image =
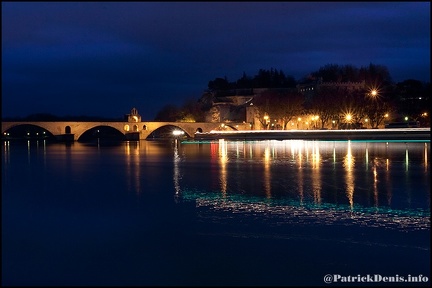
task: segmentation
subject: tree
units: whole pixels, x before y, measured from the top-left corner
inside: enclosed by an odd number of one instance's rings
[[[376,65],[371,63],[366,67],[361,67],[359,71],[359,78],[361,81],[365,81],[366,86],[370,89],[381,89],[386,86],[391,85],[392,83],[391,77],[387,67],[382,65]]]
[[[341,104],[340,106],[341,100],[347,95],[342,94],[339,90],[330,88],[322,88],[314,95],[312,99],[310,113],[319,118],[320,124],[322,130],[328,122],[332,119],[338,119],[341,109]]]
[[[209,89],[213,91],[220,90],[226,90],[230,89],[230,84],[228,81],[227,77],[223,78],[217,78],[214,80],[213,81],[209,81],[208,86]]]
[[[178,121],[179,120],[183,122],[204,122],[205,120],[205,113],[203,107],[203,106],[198,100],[191,98],[190,98],[186,100],[185,101],[180,109],[179,117]]]
[[[294,91],[288,91],[268,90],[259,95],[254,98],[253,103],[256,109],[256,118],[261,122],[262,126],[266,129],[270,128],[270,120],[278,120],[282,121],[282,128],[286,129],[287,124],[296,116],[303,112],[304,96],[301,94]]]
[[[251,78],[247,76],[245,72],[243,72],[243,76],[239,79],[236,82],[236,88],[239,89],[252,88]]]
[[[318,71],[314,72],[311,73],[312,77],[315,78],[322,78],[324,82],[334,82],[341,81],[340,76],[339,69],[339,65],[335,64],[327,64],[326,66],[320,67]]]
[[[169,105],[165,105],[156,115],[154,120],[157,121],[175,122],[180,116],[180,110],[176,105],[168,104]]]
[[[382,97],[378,94],[372,97],[366,95],[363,107],[364,107],[365,116],[369,119],[371,127],[374,128],[378,128],[379,126],[389,114],[393,113],[396,109],[390,100],[386,97]]]
[[[409,79],[402,82],[396,84],[396,90],[395,94],[398,101],[397,109],[400,114],[407,116],[411,119],[416,121],[420,121],[422,126],[428,126],[428,117],[426,117],[430,106],[430,83],[423,83],[420,81],[412,79]]]
[[[268,121],[270,106],[270,102],[274,94],[270,92],[265,92],[253,98],[253,104],[255,108],[255,116],[266,130],[268,129],[269,122]]]
[[[273,118],[277,120],[281,120],[283,131],[287,128],[288,123],[295,117],[303,113],[304,109],[304,105],[305,99],[303,95],[295,91],[288,92],[276,92],[271,102],[272,108],[270,112]]]

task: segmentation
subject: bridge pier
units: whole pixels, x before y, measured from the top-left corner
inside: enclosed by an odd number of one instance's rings
[[[130,133],[125,133],[125,136],[126,140],[132,141],[141,140],[140,133],[141,132],[128,132]]]
[[[66,142],[72,142],[76,140],[74,134],[57,134],[59,135],[54,135],[54,136],[57,141]]]

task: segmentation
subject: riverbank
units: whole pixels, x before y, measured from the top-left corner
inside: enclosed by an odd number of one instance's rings
[[[215,140],[219,139],[234,140],[288,140],[292,139],[315,140],[413,140],[430,141],[431,136],[430,132],[430,128],[401,128],[399,129],[370,129],[348,130],[259,130],[237,131],[212,131],[208,133],[196,133],[194,139],[197,140]]]

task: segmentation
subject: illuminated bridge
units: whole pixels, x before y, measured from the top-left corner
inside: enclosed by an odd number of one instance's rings
[[[124,121],[114,122],[82,122],[78,121],[74,122],[70,121],[60,122],[62,121],[56,122],[49,121],[44,122],[40,121],[18,122],[7,122],[2,122],[2,135],[6,135],[9,129],[23,125],[30,125],[42,128],[59,139],[72,140],[79,140],[82,135],[87,131],[100,127],[110,127],[122,133],[126,138],[131,140],[146,139],[154,132],[163,128],[172,128],[172,130],[182,130],[186,136],[194,138],[196,132],[206,133],[221,127],[222,123],[192,122],[143,122],[139,121],[133,122]],[[222,124],[232,128],[229,128],[235,130],[240,129],[245,129],[246,124],[242,123],[236,124]],[[246,127],[250,127],[248,123]]]
[[[42,133],[55,136],[58,140],[67,140],[74,141],[78,140],[87,132],[96,131],[100,128],[108,128],[113,131],[118,135],[124,135],[125,140],[139,140],[146,139],[151,135],[158,131],[170,131],[170,136],[176,136],[171,133],[176,130],[188,137],[193,139],[197,132],[201,133],[205,133],[221,128],[231,130],[239,130],[250,129],[249,123],[219,123],[197,122],[154,122],[142,121],[137,109],[133,108],[129,114],[127,114],[124,121],[57,121],[2,121],[2,136],[5,138],[14,138],[9,136],[9,130],[19,127],[35,127],[43,131]],[[27,138],[31,138],[30,131]]]

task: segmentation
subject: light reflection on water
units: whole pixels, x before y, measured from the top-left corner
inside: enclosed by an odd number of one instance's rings
[[[319,214],[322,221],[343,219],[341,210],[353,219],[363,217],[358,223],[369,223],[364,217],[369,216],[375,222],[378,214],[383,219],[379,225],[395,226],[397,222],[402,226],[418,225],[418,229],[430,227],[430,220],[405,217],[428,217],[430,213],[430,174],[428,161],[430,152],[430,142],[306,141],[302,140],[228,141],[222,139],[205,143],[176,141],[170,144],[144,141],[128,141],[118,145],[124,149],[125,171],[127,190],[141,195],[143,178],[141,166],[150,161],[158,162],[161,157],[172,157],[173,169],[173,189],[177,200],[197,200],[197,206],[208,206],[212,204],[220,209],[231,209],[236,212],[249,210],[241,208],[241,204],[260,210],[277,211],[287,211],[287,215],[296,214],[307,218],[305,212],[315,219]],[[47,153],[57,153],[59,160],[58,164],[66,167],[66,173],[87,173],[89,169],[85,164],[86,148],[83,144],[57,146],[57,150],[47,152],[46,141],[37,141],[35,148],[28,140],[27,147],[27,158],[29,163],[41,158],[46,167]],[[10,141],[4,141],[3,161],[5,165],[10,162]],[[190,172],[189,166],[199,162],[204,163],[199,176]],[[318,213],[319,209],[330,213],[328,217]],[[96,152],[101,153],[99,143]]]
[[[125,146],[126,164],[126,174],[128,177],[127,182],[127,186],[128,190],[134,190],[137,194],[141,194],[141,181],[140,160],[141,162],[140,153],[140,141],[127,141],[124,146]]]
[[[429,143],[338,141],[305,141],[299,140],[242,142],[220,140],[210,143],[212,158],[218,157],[219,171],[214,172],[214,178],[219,173],[220,195],[216,189],[195,185],[186,179],[184,184],[178,178],[176,182],[181,188],[181,195],[184,200],[196,201],[197,207],[204,207],[236,213],[260,213],[260,218],[280,216],[284,216],[284,223],[306,223],[354,225],[408,230],[430,229],[430,210],[428,156],[430,149]],[[184,158],[185,162],[197,143],[183,143],[180,148],[186,151]],[[253,179],[245,177],[243,171],[249,167],[254,167]],[[261,187],[263,192],[257,194],[247,188],[251,186]],[[418,177],[423,180],[417,183],[413,179]],[[398,203],[392,203],[394,195]],[[410,200],[415,193],[415,202]],[[181,170],[186,167],[176,167]]]
[[[112,285],[139,285],[241,285],[274,284],[280,286],[304,283],[305,279],[314,285],[322,284],[322,278],[327,272],[354,275],[361,273],[380,273],[385,276],[406,273],[428,273],[430,265],[430,172],[429,167],[430,143],[416,142],[308,141],[295,140],[277,141],[220,141],[206,142],[152,141],[123,142],[107,146],[101,143],[48,144],[44,142],[16,143],[5,141],[2,153],[2,236],[4,273],[2,281],[20,286],[37,284],[67,286],[91,284]]]
[[[349,207],[339,206],[328,203],[319,206],[312,203],[302,205],[292,201],[278,201],[275,203],[268,203],[264,202],[259,199],[234,197],[229,199],[222,199],[214,195],[210,196],[204,192],[199,193],[187,191],[183,198],[187,200],[195,200],[197,207],[210,207],[215,210],[233,213],[243,213],[247,216],[253,216],[258,218],[262,221],[273,220],[278,216],[277,224],[291,225],[306,224],[333,225],[373,227],[379,227],[389,229],[395,229],[407,231],[414,230],[426,230],[430,229],[430,215],[427,211],[421,210],[397,210],[388,208],[376,209],[365,207],[358,207],[354,210]]]

